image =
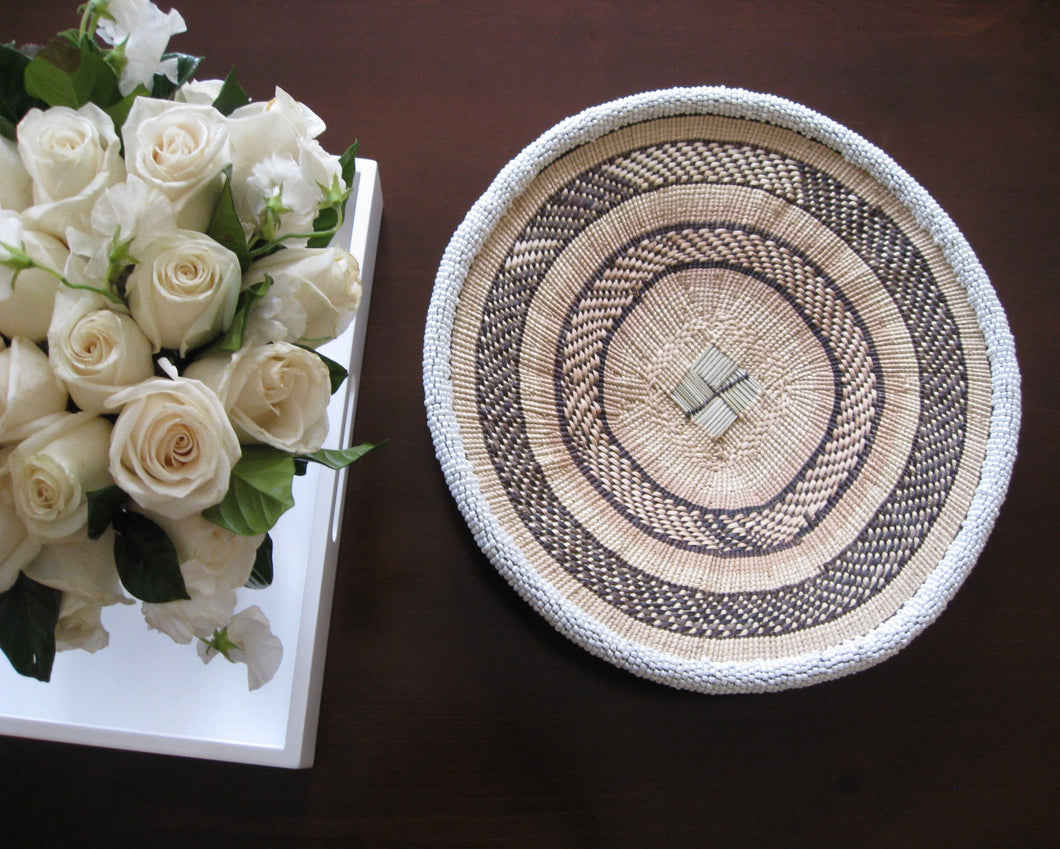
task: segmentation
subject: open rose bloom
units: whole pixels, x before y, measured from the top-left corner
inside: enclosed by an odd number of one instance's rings
[[[35,595],[54,635],[31,647],[34,657],[69,648],[95,652],[108,644],[105,607],[140,600],[147,625],[179,642],[198,641],[204,661],[219,653],[248,665],[251,688],[267,683],[279,665],[283,650],[257,606],[235,613],[242,587],[271,577],[267,531],[277,517],[246,504],[291,482],[293,457],[313,459],[327,433],[335,366],[312,350],[348,327],[360,302],[360,268],[351,253],[327,243],[343,217],[354,157],[329,155],[317,140],[325,125],[309,108],[278,87],[269,101],[253,102],[233,82],[189,79],[194,69],[167,52],[168,38],[185,30],[184,19],[145,0],[110,0],[84,5],[80,47],[102,56],[113,78],[111,102],[27,108],[10,138],[0,136],[0,631],[5,609]],[[18,671],[47,680],[51,667],[30,667],[9,653]]]

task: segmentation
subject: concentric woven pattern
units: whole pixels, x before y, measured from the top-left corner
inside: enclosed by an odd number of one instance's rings
[[[938,614],[975,560],[997,512],[1010,472],[1018,423],[1018,374],[1004,315],[970,250],[937,205],[884,155],[843,128],[786,101],[722,89],[693,89],[644,95],[592,110],[555,128],[515,160],[468,216],[441,265],[425,340],[425,384],[431,428],[446,477],[480,544],[515,587],[561,630],[595,653],[648,678],[707,691],[772,689],[809,683],[865,666],[896,651]]]

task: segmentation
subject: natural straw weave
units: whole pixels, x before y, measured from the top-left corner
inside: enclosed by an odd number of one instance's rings
[[[1019,418],[1019,378],[1013,343],[1001,305],[967,242],[927,193],[882,152],[852,132],[804,107],[776,98],[723,87],[650,92],[593,108],[559,124],[515,157],[473,207],[449,244],[438,271],[425,334],[424,379],[429,423],[444,475],[478,543],[507,580],[562,633],[600,657],[655,681],[706,692],[765,691],[805,685],[862,669],[896,653],[940,613],[975,563],[1001,506],[1014,461]]]

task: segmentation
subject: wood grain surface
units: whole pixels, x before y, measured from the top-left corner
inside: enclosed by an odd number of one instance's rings
[[[354,440],[390,440],[350,473],[314,768],[296,772],[0,737],[0,845],[100,847],[711,847],[1054,847],[1060,845],[1060,639],[1058,318],[1060,314],[1060,166],[1060,12],[1055,2],[776,0],[772,2],[516,2],[181,0],[189,31],[171,47],[207,57],[199,76],[222,77],[233,67],[252,97],[267,98],[276,84],[310,104],[329,125],[322,142],[336,153],[357,136],[362,155],[379,161],[385,203]],[[936,198],[976,251],[1009,315],[1023,374],[1024,413],[1020,452],[1008,498],[981,561],[942,617],[893,660],[839,681],[775,695],[712,697],[674,691],[614,669],[560,637],[509,588],[475,545],[441,476],[424,416],[421,365],[424,322],[438,261],[464,214],[508,160],[555,123],[589,106],[642,90],[697,84],[725,84],[790,97],[842,123],[884,149]],[[37,41],[78,22],[74,0],[5,0],[0,15],[0,40]]]

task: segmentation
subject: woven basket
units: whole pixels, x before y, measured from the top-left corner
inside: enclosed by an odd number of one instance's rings
[[[842,126],[786,100],[723,87],[650,92],[590,109],[552,129],[514,158],[471,210],[450,243],[439,268],[425,334],[424,379],[429,423],[445,478],[480,547],[518,592],[561,632],[590,651],[636,674],[682,688],[711,692],[764,691],[807,685],[865,668],[897,652],[938,615],[969,572],[995,520],[1012,471],[1019,420],[1019,374],[1005,314],[970,247],[936,202],[885,154]]]

